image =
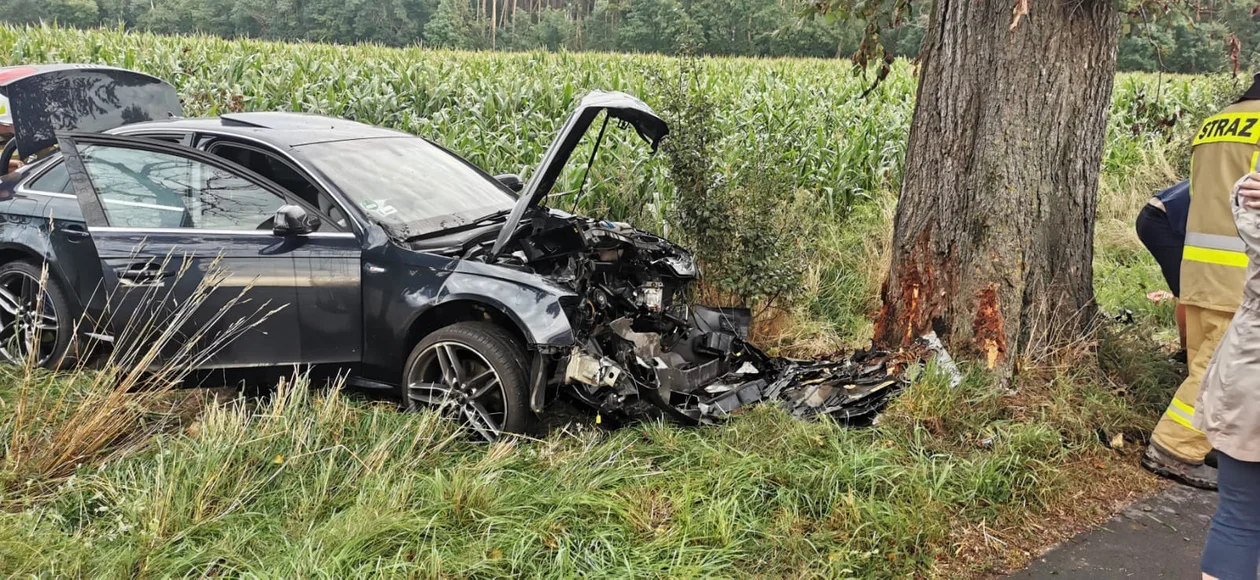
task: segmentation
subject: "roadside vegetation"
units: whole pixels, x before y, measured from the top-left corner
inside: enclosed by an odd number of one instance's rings
[[[370,401],[294,376],[265,397],[245,398],[232,391],[153,391],[135,396],[88,370],[68,377],[15,367],[0,372],[0,575],[107,576],[255,575],[260,576],[824,576],[829,577],[970,576],[1021,563],[1036,549],[1109,512],[1114,503],[1158,485],[1136,469],[1136,451],[1178,381],[1171,305],[1152,305],[1144,295],[1164,287],[1157,268],[1132,233],[1133,217],[1150,194],[1185,175],[1188,137],[1197,121],[1239,89],[1229,78],[1121,75],[1116,87],[1100,195],[1095,267],[1096,293],[1105,312],[1134,311],[1133,324],[1105,323],[1093,337],[1042,359],[1022,361],[1017,381],[1002,385],[969,365],[958,388],[932,371],[900,397],[873,428],[849,429],[830,422],[804,423],[768,406],[741,414],[723,426],[688,429],[652,423],[609,432],[588,423],[570,426],[540,439],[471,444],[430,413],[399,414],[389,402]],[[705,293],[759,307],[758,342],[785,355],[822,355],[864,345],[876,300],[914,94],[913,69],[902,61],[870,96],[844,63],[812,60],[679,59],[587,54],[496,54],[313,45],[0,26],[0,65],[40,62],[96,62],[143,70],[176,83],[189,116],[275,108],[337,115],[411,131],[447,145],[492,172],[529,172],[577,96],[590,87],[637,94],[675,123],[677,141],[653,158],[631,132],[610,132],[577,210],[692,241],[710,268],[733,268],[706,283]],[[722,232],[749,248],[748,262],[729,263]],[[748,279],[760,259],[791,266],[766,280]],[[576,166],[556,190],[573,192],[582,175]],[[575,204],[571,193],[549,201],[567,210]],[[713,220],[706,208],[731,212]]]

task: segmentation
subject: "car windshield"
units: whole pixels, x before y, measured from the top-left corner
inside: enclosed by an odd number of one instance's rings
[[[308,144],[296,147],[316,168],[339,187],[350,200],[393,234],[402,237],[421,235],[468,224],[483,216],[512,209],[516,199],[507,188],[477,167],[440,147],[418,137],[383,137]]]

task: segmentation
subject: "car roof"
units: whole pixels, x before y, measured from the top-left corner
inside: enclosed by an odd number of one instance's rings
[[[415,137],[410,134],[344,119],[312,114],[285,112],[250,112],[225,114],[219,117],[201,118],[182,118],[125,125],[119,132],[130,133],[140,128],[157,130],[164,129],[184,131],[205,131],[223,134],[247,136],[264,140],[280,147],[292,147],[325,142],[388,137]]]

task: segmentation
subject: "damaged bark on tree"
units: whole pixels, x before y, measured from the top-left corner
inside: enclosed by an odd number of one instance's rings
[[[892,265],[881,291],[884,306],[876,322],[876,342],[891,347],[907,344],[915,337],[934,330],[956,352],[970,354],[1009,377],[1017,359],[1083,334],[1094,316],[1092,261],[1097,188],[1113,82],[1119,30],[1119,15],[1109,0],[1043,0],[1029,4],[1007,0],[938,0],[924,45],[918,92],[894,229]]]

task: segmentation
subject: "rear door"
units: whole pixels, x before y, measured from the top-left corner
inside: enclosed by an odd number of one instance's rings
[[[272,231],[275,210],[293,200],[273,184],[233,164],[186,147],[147,139],[96,134],[62,134],[60,144],[86,221],[102,265],[108,325],[115,338],[115,347],[142,354],[158,344],[161,359],[208,368],[268,366],[302,362],[293,252],[302,242],[298,236],[275,236]]]

